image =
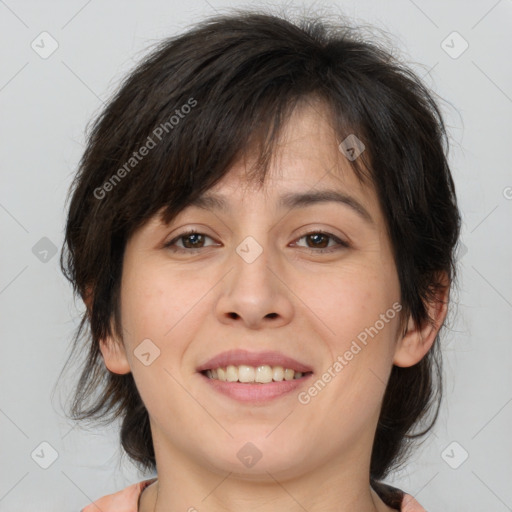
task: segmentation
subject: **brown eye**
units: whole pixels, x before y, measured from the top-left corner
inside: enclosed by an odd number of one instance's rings
[[[202,233],[198,232],[194,230],[190,230],[180,234],[176,237],[167,243],[163,246],[175,252],[191,252],[197,249],[201,249],[205,247],[205,239],[210,239],[212,238]],[[180,242],[183,244],[181,246],[175,245]]]
[[[330,237],[322,233],[313,233],[315,234],[307,235],[305,236],[306,240],[310,240],[312,243],[314,248],[324,248],[328,246]]]
[[[304,239],[309,242],[305,248],[315,253],[324,253],[333,252],[345,248],[349,247],[349,244],[341,240],[330,233],[324,232],[318,231],[320,232],[314,232],[308,233],[299,238],[298,240]],[[336,243],[332,246],[328,246],[331,240]]]
[[[204,243],[204,235],[196,233],[180,237],[180,239],[184,241],[184,246],[191,249],[198,248]]]

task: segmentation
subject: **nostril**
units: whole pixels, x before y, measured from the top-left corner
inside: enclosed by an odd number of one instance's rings
[[[233,312],[232,312],[228,314],[230,318],[235,319],[239,318],[238,317],[238,314]]]

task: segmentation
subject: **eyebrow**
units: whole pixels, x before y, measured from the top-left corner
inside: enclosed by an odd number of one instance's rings
[[[278,205],[279,208],[296,209],[310,206],[315,204],[333,202],[344,205],[349,207],[361,217],[365,221],[370,224],[374,224],[374,220],[362,204],[353,197],[344,193],[334,190],[327,189],[323,190],[318,190],[301,193],[288,193],[281,196]],[[212,211],[217,210],[228,213],[232,211],[228,202],[221,196],[211,193],[206,193],[194,200],[189,205]]]

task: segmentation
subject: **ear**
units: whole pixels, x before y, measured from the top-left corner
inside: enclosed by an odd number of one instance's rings
[[[125,374],[130,373],[131,369],[126,354],[126,350],[122,341],[109,336],[109,337],[100,340],[100,348],[106,367],[112,372],[118,374]]]
[[[103,357],[106,367],[112,372],[118,374],[128,374],[131,370],[126,354],[126,350],[123,341],[112,335],[101,339],[99,343],[99,347]],[[89,316],[91,318],[93,295],[91,287],[87,287],[85,294],[82,297],[87,308]],[[113,328],[113,321],[111,327],[111,332],[115,332]]]
[[[448,306],[450,283],[446,273],[443,273],[440,280],[441,286],[432,301],[427,304],[427,312],[431,320],[427,320],[421,325],[417,325],[410,315],[407,321],[407,329],[397,343],[393,361],[394,365],[401,367],[409,367],[415,365],[425,356],[432,346],[439,331],[446,317]]]
[[[90,320],[91,316],[93,301],[93,291],[92,286],[87,286],[85,290],[81,295],[83,301],[87,308],[87,312]]]

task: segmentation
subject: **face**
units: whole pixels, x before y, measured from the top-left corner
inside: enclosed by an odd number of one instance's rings
[[[167,226],[155,217],[132,236],[126,248],[121,287],[122,344],[101,344],[107,366],[118,374],[131,371],[149,414],[159,469],[169,458],[224,474],[229,471],[251,480],[266,477],[266,471],[281,479],[332,466],[357,468],[368,463],[384,389],[393,364],[401,351],[399,281],[376,192],[358,181],[339,147],[325,114],[319,106],[299,108],[289,120],[263,187],[245,181],[245,161],[238,162],[220,182],[206,193],[223,199],[226,208],[213,207],[212,201],[186,208]],[[245,362],[249,364],[223,382],[205,375],[197,370],[227,366],[226,361],[237,367]],[[283,202],[284,197],[322,192],[332,192],[330,200]],[[213,363],[207,362],[220,354],[240,349],[248,355]],[[284,379],[278,367],[307,370],[301,378]],[[232,378],[269,380],[269,370],[276,381],[265,383],[228,382]],[[192,228],[197,235],[182,235]],[[331,199],[336,192],[341,200]]]

